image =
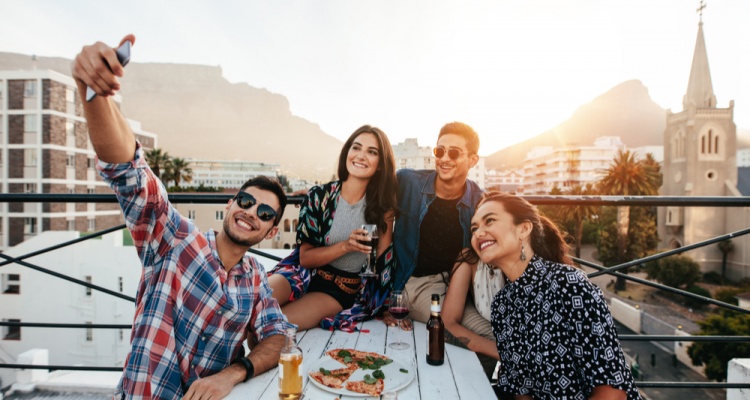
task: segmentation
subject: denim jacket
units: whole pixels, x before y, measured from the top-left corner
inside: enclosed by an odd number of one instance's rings
[[[434,170],[424,170],[402,169],[397,172],[398,184],[397,198],[398,202],[399,214],[395,224],[393,241],[397,265],[393,290],[403,289],[414,270],[418,259],[420,227],[430,205],[435,198],[435,180],[438,173]],[[470,226],[476,205],[482,194],[482,189],[474,182],[467,179],[465,192],[457,204],[460,222],[463,232],[463,247],[469,247],[471,237]]]

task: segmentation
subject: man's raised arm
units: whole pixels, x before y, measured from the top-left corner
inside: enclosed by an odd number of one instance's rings
[[[135,149],[135,138],[127,122],[110,97],[115,91],[120,89],[118,78],[124,76],[124,70],[117,57],[115,49],[101,42],[88,46],[84,46],[80,53],[76,56],[71,68],[73,77],[76,81],[83,104],[84,114],[88,124],[89,134],[93,147],[97,155],[102,161],[110,163],[120,163],[133,160]],[[86,102],[86,86],[91,88],[97,95],[92,101]],[[135,35],[129,34],[122,39],[121,44],[127,41],[135,44]]]

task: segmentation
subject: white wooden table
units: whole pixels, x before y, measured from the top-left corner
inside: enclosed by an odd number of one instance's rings
[[[441,366],[431,366],[426,363],[427,331],[424,323],[415,322],[413,332],[398,332],[400,339],[410,344],[411,348],[403,350],[393,350],[386,345],[393,342],[398,328],[386,326],[382,321],[372,320],[358,325],[361,329],[370,332],[360,332],[348,333],[340,331],[331,332],[317,328],[298,333],[297,337],[298,345],[304,353],[303,368],[305,372],[303,399],[310,400],[332,400],[338,398],[345,400],[378,399],[374,397],[356,397],[342,396],[320,389],[307,379],[307,367],[324,356],[326,350],[338,348],[354,348],[358,350],[379,352],[406,366],[416,369],[416,377],[408,386],[398,391],[398,400],[425,399],[437,399],[442,400],[463,399],[468,400],[497,399],[474,352],[446,344],[445,364]],[[278,380],[277,367],[269,371],[235,387],[226,399],[259,399],[278,400]]]

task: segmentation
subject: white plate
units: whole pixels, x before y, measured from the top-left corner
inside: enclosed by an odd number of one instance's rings
[[[405,387],[412,382],[415,377],[415,368],[406,366],[394,360],[393,362],[380,368],[385,375],[384,382],[384,388],[383,392],[393,391],[397,391]],[[344,387],[340,388],[332,388],[324,385],[309,376],[309,372],[314,371],[318,371],[322,368],[329,370],[333,370],[345,367],[345,365],[326,355],[322,358],[317,360],[310,365],[307,370],[308,374],[307,376],[308,380],[320,388],[326,391],[342,395],[351,396],[368,397],[369,395],[348,390]],[[375,370],[367,369],[368,370],[357,369],[349,378],[347,381],[363,381],[366,374],[372,375]],[[401,372],[400,369],[408,370],[408,373]]]

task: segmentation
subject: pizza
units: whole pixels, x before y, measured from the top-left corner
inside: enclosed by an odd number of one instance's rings
[[[379,353],[340,348],[326,351],[326,355],[344,365],[345,367],[329,371],[323,368],[318,371],[311,371],[308,373],[310,377],[319,383],[327,387],[338,389],[344,388],[353,392],[374,396],[378,396],[383,392],[385,384],[384,382],[385,376],[381,368],[393,362],[393,360]],[[373,372],[364,375],[364,380],[358,381],[347,381],[357,369],[368,370]],[[400,371],[406,373],[406,369]]]
[[[384,388],[384,379],[377,379],[374,384],[369,384],[364,381],[346,381],[346,389],[354,392],[366,394],[374,396],[379,396],[383,392]]]
[[[327,355],[345,365],[356,368],[361,368],[367,364],[384,365],[391,363],[391,359],[378,353],[361,351],[353,349],[333,349],[326,352]]]
[[[309,374],[311,378],[328,387],[335,388],[342,388],[343,384],[352,374],[357,368],[346,367],[334,370],[326,370],[322,368],[318,371],[310,371]]]

